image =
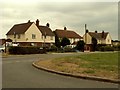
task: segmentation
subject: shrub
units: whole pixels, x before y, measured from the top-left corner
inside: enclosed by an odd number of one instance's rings
[[[40,47],[32,47],[34,46],[24,47],[17,46],[15,47],[12,46],[8,48],[9,53],[12,54],[40,54],[38,53],[42,54],[47,52],[46,51],[45,49],[40,49]]]
[[[49,52],[55,52],[59,49],[54,45],[51,46],[51,47],[46,50]]]
[[[98,49],[101,51],[114,51],[114,47],[108,46],[103,46]]]
[[[85,45],[84,41],[80,40],[81,41],[78,41],[76,48],[77,50],[84,51],[84,45]]]
[[[74,52],[76,51],[72,48],[67,46],[63,48],[63,51],[66,52]]]
[[[116,45],[114,46],[113,46],[115,51],[120,51],[120,45]]]

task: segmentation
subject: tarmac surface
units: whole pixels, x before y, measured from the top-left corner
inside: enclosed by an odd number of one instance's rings
[[[37,69],[36,68],[32,66],[32,64],[34,61],[43,60],[48,60],[46,59],[61,57],[75,55],[75,53],[63,53],[57,54],[53,53],[55,54],[46,54],[24,55],[15,55],[9,56],[2,58],[2,87],[5,88],[118,88],[118,84],[97,81],[89,80],[80,79],[67,76],[60,75],[44,71]]]

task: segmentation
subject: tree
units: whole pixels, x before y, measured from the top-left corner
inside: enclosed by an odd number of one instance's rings
[[[77,46],[76,45],[77,50],[84,51],[84,46],[85,44],[83,40],[79,40],[81,41],[78,41]]]
[[[64,37],[65,38],[62,38],[61,42],[61,46],[65,47],[66,45],[70,45],[70,40],[68,38]]]
[[[93,51],[96,51],[97,47],[97,41],[93,36],[92,39],[92,43]]]
[[[56,35],[55,38],[55,46],[59,48],[61,47],[61,44],[59,39]]]

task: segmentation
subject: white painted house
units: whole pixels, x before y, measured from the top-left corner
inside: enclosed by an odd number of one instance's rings
[[[43,46],[43,44],[50,45],[54,44],[55,42],[55,36],[51,29],[50,30],[48,22],[46,26],[41,26],[39,25],[39,21],[37,18],[36,23],[32,22],[30,22],[30,20],[26,23],[17,24],[12,27],[7,34],[6,33],[8,39],[12,39],[13,41],[13,43],[17,43],[21,46]]]
[[[97,40],[97,44],[100,45],[107,45],[111,46],[112,42],[112,39],[109,32],[105,32],[103,31],[100,33],[96,32],[98,31],[93,32],[89,32],[87,29],[86,32],[83,36],[83,39],[86,45],[85,46],[85,50],[91,50],[92,44],[92,38],[95,38]]]

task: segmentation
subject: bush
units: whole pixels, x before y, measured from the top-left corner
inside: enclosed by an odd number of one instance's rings
[[[63,48],[63,51],[66,52],[74,52],[76,51],[72,48],[67,46]]]
[[[108,46],[103,46],[99,48],[99,51],[114,51],[114,47]]]
[[[114,46],[113,46],[115,51],[120,51],[120,45],[116,45]]]
[[[85,52],[84,51],[84,46],[85,44],[83,40],[79,40],[81,41],[78,41],[76,48],[77,50]]]
[[[30,47],[22,47],[18,46],[14,47],[12,46],[8,48],[9,53],[12,54],[41,54],[46,53],[46,50],[44,49],[39,48],[41,47],[36,47],[30,46],[32,47],[28,46]]]
[[[51,46],[51,47],[46,50],[49,52],[55,52],[59,49],[54,45]]]

